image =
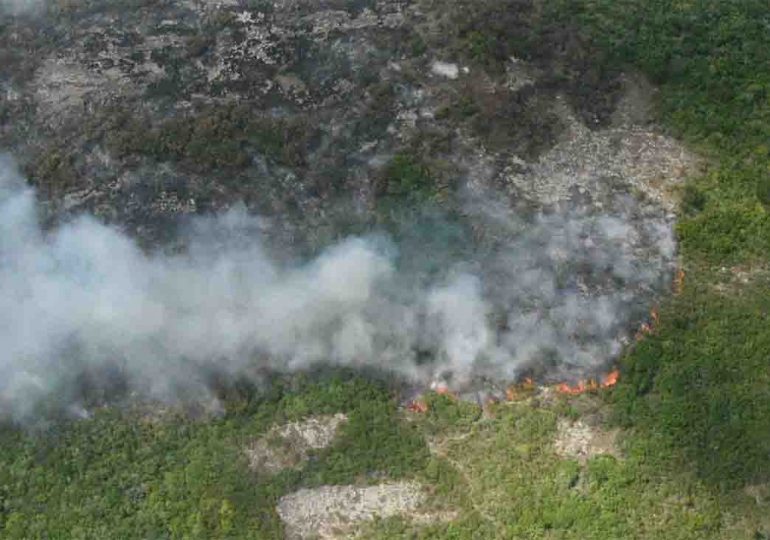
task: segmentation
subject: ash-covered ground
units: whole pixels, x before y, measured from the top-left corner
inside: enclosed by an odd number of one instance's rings
[[[383,368],[423,384],[440,378],[459,388],[480,379],[502,383],[530,374],[542,380],[579,378],[607,368],[670,283],[677,256],[672,222],[677,188],[697,160],[649,123],[654,91],[641,77],[593,68],[591,47],[572,28],[546,26],[534,1],[417,0],[135,1],[60,1],[0,3],[0,146],[16,160],[4,159],[0,173],[1,399],[17,417],[30,413],[36,402],[75,383],[81,370],[117,373],[144,395],[166,399],[199,391],[211,369],[231,373],[298,370],[321,364]]]

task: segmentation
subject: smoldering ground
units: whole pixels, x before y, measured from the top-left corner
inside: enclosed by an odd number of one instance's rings
[[[424,384],[440,376],[459,386],[478,376],[508,381],[527,369],[556,376],[575,376],[604,366],[621,350],[625,337],[669,278],[675,248],[670,224],[661,216],[642,214],[632,198],[616,203],[614,216],[575,210],[519,218],[506,204],[468,195],[461,214],[470,225],[460,227],[442,243],[435,229],[449,226],[449,220],[433,219],[433,231],[423,235],[416,225],[393,237],[376,233],[344,239],[307,260],[287,262],[272,257],[258,219],[237,207],[220,216],[197,219],[187,231],[187,249],[176,255],[143,252],[130,237],[85,215],[47,232],[40,228],[34,190],[28,187],[9,157],[0,160],[0,406],[4,415],[21,421],[33,417],[38,405],[54,396],[67,396],[61,407],[76,405],[75,387],[84,372],[111,370],[120,374],[121,384],[145,399],[175,400],[181,395],[207,396],[206,373],[242,374],[258,369],[292,372],[320,365],[375,367]]]

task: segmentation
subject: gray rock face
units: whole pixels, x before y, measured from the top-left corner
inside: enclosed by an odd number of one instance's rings
[[[317,214],[325,199],[362,188],[371,172],[371,160],[394,153],[399,138],[387,133],[398,117],[398,94],[411,95],[415,89],[405,85],[398,65],[404,37],[414,32],[404,21],[411,8],[400,2],[340,2],[144,2],[137,5],[81,2],[51,5],[46,15],[6,20],[3,48],[10,61],[5,85],[3,146],[14,151],[24,163],[32,181],[41,186],[56,214],[66,198],[66,210],[87,210],[148,237],[169,226],[170,217],[195,211],[218,210],[240,199],[261,212],[281,213],[294,208],[299,215]],[[163,204],[169,198],[181,199],[181,204]],[[164,221],[148,229],[155,219]]]
[[[612,161],[647,161],[652,170],[670,178],[683,174],[655,164],[659,156],[668,161],[682,149],[655,150],[645,141],[628,150],[630,136],[652,137],[639,124],[592,138],[581,135],[587,114],[572,87],[587,84],[573,58],[546,57],[536,48],[532,62],[507,57],[492,68],[474,59],[472,36],[476,25],[500,15],[487,3],[442,3],[378,0],[311,2],[183,1],[90,2],[50,2],[46,10],[20,17],[4,16],[0,44],[4,62],[1,145],[15,154],[51,206],[51,214],[87,210],[152,241],[161,238],[179,215],[222,209],[240,200],[261,214],[291,214],[298,220],[324,222],[333,209],[369,221],[383,165],[396,153],[407,151],[431,165],[440,181],[449,184],[482,183],[509,190],[508,197],[549,204],[568,198],[570,186],[582,186],[605,173],[635,186],[640,173]],[[593,103],[617,103],[624,82],[618,76],[594,85]],[[518,25],[510,33],[528,33],[526,2],[507,1],[503,7]],[[578,72],[561,85],[552,82],[554,70]],[[562,149],[552,165],[537,157],[555,146]],[[585,143],[574,149],[562,140],[576,137]],[[584,156],[590,169],[578,172],[579,162]],[[559,179],[559,187],[541,179],[544,175]]]

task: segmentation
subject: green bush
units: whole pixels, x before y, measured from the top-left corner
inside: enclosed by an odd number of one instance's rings
[[[414,156],[406,153],[400,153],[393,157],[384,170],[380,184],[380,193],[384,196],[416,201],[427,199],[435,195],[435,183],[427,166]]]
[[[222,418],[196,422],[179,413],[156,419],[141,411],[101,410],[90,420],[53,424],[48,432],[38,435],[4,427],[0,437],[0,538],[282,538],[282,527],[274,509],[278,498],[303,486],[354,482],[372,470],[393,478],[413,474],[426,465],[427,448],[416,428],[400,421],[396,405],[385,387],[345,373],[327,375],[321,383],[302,378],[278,379],[264,392],[242,392],[240,397],[249,403]],[[243,446],[275,424],[312,415],[345,411],[349,419],[335,446],[319,452],[304,469],[270,476],[248,470]]]
[[[249,166],[255,156],[260,155],[277,164],[292,167],[301,167],[305,165],[305,157],[316,131],[301,120],[271,117],[257,113],[246,106],[227,106],[209,107],[189,116],[170,119],[147,131],[141,119],[125,118],[123,125],[108,136],[108,144],[111,150],[121,156],[144,155],[160,161],[169,160],[178,162],[184,167],[200,172],[229,171]]]
[[[609,67],[640,69],[661,87],[660,120],[710,157],[715,158],[714,175],[695,203],[707,214],[679,229],[683,245],[695,248],[691,254],[712,264],[766,256],[770,238],[764,207],[758,208],[755,203],[767,203],[768,141],[770,137],[770,68],[770,50],[767,46],[766,4],[760,0],[747,0],[742,2],[653,0],[646,2],[627,0],[557,0],[547,4],[545,20],[573,21],[579,25],[590,44],[605,53],[597,59]],[[691,190],[685,209],[693,202]]]
[[[682,453],[686,461],[694,464],[700,477],[715,485],[738,486],[770,480],[770,365],[768,361],[770,301],[765,280],[746,291],[720,294],[701,287],[693,289],[662,312],[660,330],[640,343],[624,363],[623,377],[612,398],[619,419],[623,425],[641,430],[644,435],[657,442],[663,440]]]

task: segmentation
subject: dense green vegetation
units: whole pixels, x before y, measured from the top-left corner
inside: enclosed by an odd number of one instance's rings
[[[227,411],[222,418],[195,421],[175,410],[132,409],[128,411],[102,410],[92,419],[58,426],[52,431],[37,436],[7,429],[0,439],[0,537],[9,538],[279,538],[284,533],[275,509],[278,498],[297,489],[325,484],[378,483],[384,478],[414,478],[429,489],[430,497],[421,511],[438,517],[425,524],[401,516],[368,524],[364,538],[495,538],[656,539],[747,538],[758,529],[759,517],[741,513],[739,504],[715,498],[708,487],[686,468],[663,475],[640,442],[630,439],[623,461],[611,456],[594,457],[585,464],[558,456],[553,445],[559,416],[602,415],[606,405],[594,395],[568,401],[504,403],[490,406],[484,415],[477,405],[429,394],[427,414],[400,413],[389,388],[339,372],[316,383],[303,378],[277,381],[259,393],[241,389],[224,397]],[[303,467],[270,474],[249,469],[245,449],[272,425],[342,411],[349,417],[332,447],[314,452]]]
[[[0,439],[0,538],[274,538],[280,536],[281,526],[274,509],[279,496],[305,486],[375,480],[378,475],[398,478],[424,468],[429,453],[415,426],[398,421],[396,405],[386,388],[342,373],[315,384],[301,379],[274,382],[268,393],[238,392],[227,398],[228,412],[220,419],[195,422],[179,411],[160,413],[148,409],[122,412],[102,409],[93,419],[56,426],[55,431],[34,435],[7,429]],[[349,417],[334,447],[324,450],[301,471],[287,470],[273,477],[249,471],[244,448],[272,425],[313,415],[343,411]]]
[[[770,298],[766,291],[767,281],[763,278],[746,292],[734,286],[725,294],[719,295],[707,291],[708,285],[694,283],[684,295],[674,300],[663,313],[658,333],[639,344],[626,361],[623,381],[613,397],[618,418],[622,424],[640,431],[640,440],[649,449],[667,445],[682,450],[681,461],[693,466],[699,476],[710,484],[727,487],[766,482],[770,477],[770,412],[770,371],[768,367]],[[650,458],[660,460],[668,455],[657,450],[649,453]]]
[[[396,198],[400,200],[423,200],[435,196],[435,182],[427,166],[411,155],[403,153],[395,156],[386,166],[382,176],[381,185],[381,191],[383,196]]]
[[[661,477],[642,452],[632,452],[627,459],[619,460],[611,456],[595,457],[583,465],[577,461],[560,459],[554,451],[553,441],[556,436],[559,404],[536,408],[529,404],[503,404],[491,408],[489,418],[479,419],[477,409],[439,397],[431,401],[438,412],[429,412],[423,420],[423,428],[430,433],[435,457],[420,476],[436,485],[438,496],[451,501],[458,514],[453,521],[419,528],[401,518],[383,520],[371,528],[371,536],[377,538],[449,538],[610,539],[646,538],[657,539],[750,538],[755,524],[726,516],[717,499],[693,475],[682,471]],[[591,410],[591,398],[581,398],[581,405]]]

